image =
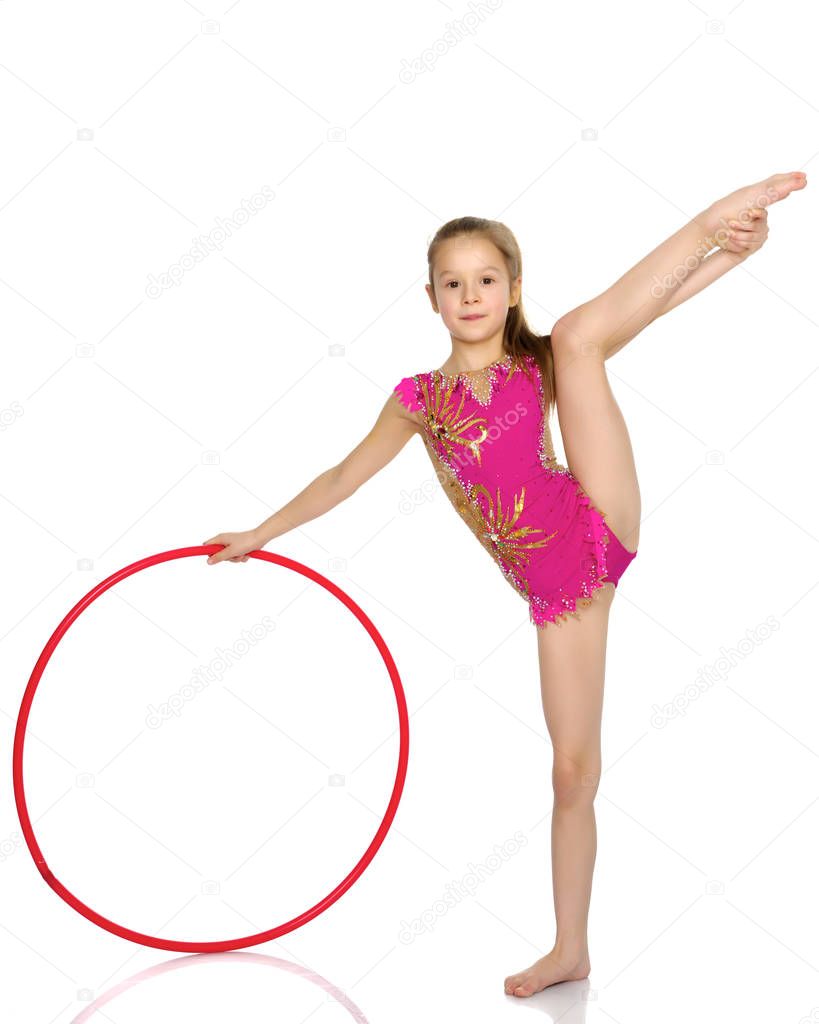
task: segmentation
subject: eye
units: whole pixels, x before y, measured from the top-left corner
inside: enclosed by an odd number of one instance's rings
[[[453,284],[457,284],[457,281],[453,280],[453,281],[448,281],[444,288],[449,288]],[[494,282],[494,279],[490,277],[485,277],[480,280]]]

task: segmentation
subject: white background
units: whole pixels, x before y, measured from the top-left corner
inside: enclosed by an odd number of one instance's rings
[[[66,1024],[84,1011],[95,1020],[387,1021],[512,1019],[527,1006],[560,1021],[818,1020],[816,925],[816,620],[819,608],[814,441],[817,405],[814,158],[819,148],[815,37],[804,5],[649,3],[342,4],[6,3],[0,7],[0,247],[2,520],[2,719],[6,769],[0,814],[4,1020]],[[326,575],[357,601],[383,634],[400,670],[410,712],[410,772],[393,829],[362,878],[325,913],[279,940],[223,956],[190,956],[126,942],[75,913],[39,876],[22,836],[11,781],[12,742],[21,699],[37,656],[67,611],[102,579],[143,557],[257,525],[361,441],[399,378],[442,365],[450,339],[424,294],[427,243],[442,222],[465,213],[504,220],[524,250],[524,308],[537,331],[602,290],[713,200],[776,172],[806,170],[809,186],[769,211],[770,240],[758,255],[636,338],[606,365],[634,445],[644,506],[639,554],[618,588],[609,631],[598,852],[590,921],[591,976],[522,1001],[503,995],[503,978],[550,950],[554,936],[549,856],[551,753],[540,704],[535,634],[523,603],[451,510],[418,438],[346,503],[267,546]],[[203,941],[254,934],[306,909],[343,879],[376,831],[394,782],[398,747],[395,698],[383,664],[358,623],[322,588],[259,560],[210,567],[191,557],[129,577],[89,608],[57,651],[36,694],[24,754],[29,811],[50,869],[91,907],[128,927],[167,938]],[[273,627],[159,729],[145,716],[266,618]],[[255,196],[269,197],[211,253],[153,294],[148,285]]]

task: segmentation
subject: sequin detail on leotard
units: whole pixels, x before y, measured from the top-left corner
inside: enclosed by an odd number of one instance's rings
[[[536,358],[526,354],[519,363],[508,354],[482,371],[453,375],[437,370],[401,379],[394,392],[415,416],[428,454],[447,497],[514,588],[528,603],[530,622],[539,627],[560,622],[596,597],[606,581],[616,584],[637,552],[628,552],[607,526],[604,513],[594,506],[570,470],[556,461],[545,405],[541,373]]]

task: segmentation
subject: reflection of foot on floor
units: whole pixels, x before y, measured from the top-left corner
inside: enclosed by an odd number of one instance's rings
[[[554,948],[550,953],[537,961],[529,968],[519,973],[508,976],[505,980],[504,989],[506,994],[522,997],[529,996],[549,986],[563,981],[578,980],[588,977],[590,970],[590,963],[587,950],[575,956],[568,956],[564,953],[557,954]]]

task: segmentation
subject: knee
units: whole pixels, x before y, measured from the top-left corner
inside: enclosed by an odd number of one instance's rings
[[[564,807],[578,806],[592,803],[598,790],[600,778],[600,764],[592,759],[579,758],[575,760],[563,757],[555,759],[552,776],[555,804]]]
[[[605,356],[605,349],[599,334],[591,331],[581,318],[568,319],[564,318],[554,325],[551,335],[551,343],[554,356],[556,360],[567,359],[573,360],[579,357],[592,358],[602,361]]]

